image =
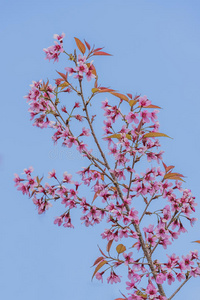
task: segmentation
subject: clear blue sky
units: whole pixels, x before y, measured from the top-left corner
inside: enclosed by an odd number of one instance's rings
[[[45,60],[42,49],[53,44],[53,34],[65,32],[66,36],[64,43],[66,50],[68,42],[72,49],[74,36],[100,46],[105,46],[106,50],[115,56],[98,58],[97,64],[102,84],[127,92],[146,94],[157,105],[163,108],[159,114],[162,131],[175,139],[161,140],[165,152],[164,161],[168,164],[175,164],[176,170],[187,177],[185,187],[191,188],[199,203],[200,199],[200,165],[199,161],[200,145],[200,90],[199,86],[200,54],[200,2],[192,0],[163,0],[85,1],[54,1],[26,1],[2,0],[0,5],[1,59],[1,116],[0,179],[1,193],[0,229],[1,235],[0,260],[1,277],[0,282],[0,298],[6,300],[14,299],[19,300],[65,299],[84,300],[111,300],[119,297],[119,289],[125,292],[125,285],[109,285],[91,281],[92,271],[90,267],[98,255],[97,244],[104,245],[99,235],[104,227],[98,226],[89,229],[81,226],[77,218],[74,230],[67,230],[53,225],[53,221],[58,211],[52,209],[43,216],[38,215],[31,201],[16,190],[13,183],[13,173],[22,173],[23,169],[33,165],[36,174],[45,175],[55,167],[60,173],[78,166],[81,162],[60,152],[60,147],[54,148],[49,130],[41,130],[32,126],[27,111],[28,107],[23,96],[28,93],[30,83],[41,78],[55,78],[55,70],[59,66]],[[189,234],[182,235],[175,247],[178,254],[200,247],[198,244],[189,244],[193,240],[200,239],[199,221]],[[199,279],[193,280],[177,295],[176,300],[186,299],[199,295]],[[200,207],[197,207],[196,217],[200,216]]]

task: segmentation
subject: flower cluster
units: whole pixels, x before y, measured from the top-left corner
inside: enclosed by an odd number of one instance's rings
[[[44,49],[47,59],[57,61],[61,53],[67,54],[74,63],[74,67],[65,67],[66,74],[58,72],[60,77],[55,80],[56,87],[52,87],[48,82],[33,82],[29,94],[25,97],[30,106],[29,110],[35,126],[42,128],[50,127],[55,130],[52,138],[55,143],[59,140],[68,148],[76,147],[77,151],[88,159],[88,164],[76,173],[80,177],[80,181],[74,181],[71,174],[65,171],[61,180],[53,169],[49,174],[50,180],[54,180],[53,184],[48,183],[42,184],[43,179],[32,175],[33,167],[24,170],[25,179],[16,174],[14,180],[18,190],[30,197],[37,208],[39,214],[46,212],[55,201],[60,201],[64,208],[64,212],[59,216],[55,217],[54,224],[68,228],[74,228],[72,221],[72,211],[79,208],[81,212],[80,220],[86,227],[98,224],[104,220],[107,226],[100,236],[107,241],[106,253],[100,249],[101,255],[94,263],[95,268],[93,276],[102,281],[106,273],[108,273],[107,282],[112,284],[120,282],[122,276],[118,275],[118,267],[122,266],[127,269],[126,289],[128,293],[123,300],[140,300],[147,299],[166,300],[167,296],[163,288],[176,282],[180,282],[182,287],[190,278],[200,276],[199,256],[196,250],[180,257],[176,254],[168,255],[165,261],[159,261],[159,251],[166,249],[186,231],[187,224],[193,226],[196,220],[192,215],[195,211],[195,199],[189,189],[183,188],[183,175],[173,171],[174,166],[167,166],[163,161],[163,152],[158,138],[168,136],[159,132],[158,112],[159,107],[151,103],[147,96],[133,96],[129,93],[125,96],[109,88],[98,86],[96,70],[92,62],[87,61],[93,55],[109,55],[100,48],[92,49],[88,43],[83,44],[79,39],[75,38],[77,46],[81,53],[77,56],[75,50],[73,55],[63,50],[63,42],[64,34],[53,36],[57,41],[54,46]],[[104,117],[101,137],[95,131],[96,114],[91,116],[90,110],[95,96],[101,93],[109,93],[111,100],[102,100],[102,108]],[[88,81],[96,79],[90,95],[86,97],[83,91],[83,81],[84,75]],[[70,91],[74,97],[79,97],[83,103],[69,101],[60,108],[61,96],[69,94]],[[85,139],[89,140],[91,135],[99,155],[95,156],[92,149],[85,143]],[[76,85],[68,80],[68,76],[73,75]],[[91,189],[91,193],[86,196],[84,186]],[[148,165],[145,171],[140,171],[144,163]],[[125,241],[132,250],[128,253]],[[112,106],[112,97],[116,98]],[[173,294],[179,292],[178,287]],[[86,56],[86,46],[89,52]],[[113,243],[118,243],[114,249]],[[105,148],[109,149],[107,154]],[[48,116],[52,117],[51,121]]]
[[[87,63],[86,60],[87,60],[86,56],[81,56],[80,54],[78,55],[77,66],[74,68],[70,67],[66,67],[65,70],[69,73],[69,77],[70,76],[74,74],[74,78],[81,80],[82,80],[84,75],[85,75],[87,80],[90,81],[91,81],[91,79],[96,77],[94,73],[95,71],[95,69],[93,65],[93,62]]]
[[[54,39],[58,40],[54,42],[56,44],[46,48],[48,49],[44,48],[43,51],[44,51],[46,55],[46,59],[50,60],[54,60],[54,62],[58,62],[59,58],[59,55],[64,52],[63,45],[63,39],[65,36],[65,34],[64,33],[60,34],[62,35],[54,34]]]

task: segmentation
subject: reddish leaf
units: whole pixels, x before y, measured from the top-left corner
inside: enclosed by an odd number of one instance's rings
[[[88,49],[89,51],[91,47],[90,48],[89,42],[88,44],[84,39],[86,45]]]
[[[93,55],[105,55],[112,56],[112,55],[105,52],[99,51],[98,52],[94,52]]]
[[[109,189],[109,190],[116,191],[117,191],[117,188],[113,186],[112,185]]]
[[[93,93],[98,92],[99,93],[110,92],[114,92],[114,90],[112,89],[105,88],[99,87],[95,87],[97,88],[93,88],[92,91]]]
[[[127,94],[130,99],[132,99],[132,94],[128,93]]]
[[[167,165],[163,162],[162,162],[165,169],[165,171],[166,173],[173,169],[175,167],[171,165],[172,166],[165,166]]]
[[[161,109],[161,107],[154,105],[149,105],[147,106],[143,106],[143,108],[156,108]],[[139,107],[141,107],[140,105]]]
[[[97,76],[95,82],[94,87],[97,88],[98,84],[97,80]]]
[[[193,241],[193,243],[196,242],[194,243],[199,243],[200,245],[200,240],[196,240],[198,241]]]
[[[133,244],[131,248],[133,248],[139,243],[137,242]]]
[[[95,275],[103,265],[107,264],[107,262],[108,261],[104,260],[100,262],[95,269],[94,274],[93,272],[92,280]]]
[[[103,47],[101,48],[97,48],[92,51],[95,52],[96,52],[103,49]]]
[[[137,132],[139,133],[141,129],[143,122],[142,118],[137,128]]]
[[[112,245],[114,239],[112,240],[110,240],[107,245],[107,248],[106,249],[109,254],[110,250],[110,249]]]
[[[83,55],[85,53],[86,49],[85,45],[81,42],[78,38],[74,37],[75,40],[78,48],[82,53]]]
[[[104,257],[98,257],[95,261],[93,265],[94,266],[95,265],[104,259]]]
[[[103,92],[101,93],[106,92],[114,92],[114,90],[112,89],[99,87],[99,92]]]
[[[98,196],[100,192],[101,191],[99,191],[95,192],[95,193],[92,203],[93,205],[93,203]]]
[[[106,256],[100,248],[98,245],[98,247],[101,253],[105,258]]]
[[[119,98],[128,102],[129,102],[129,101],[128,97],[120,93],[111,92],[111,94]]]
[[[168,172],[174,168],[176,166],[171,166],[173,165],[166,167],[166,172]]]
[[[164,162],[162,162],[165,169],[165,172],[167,167],[166,164]]]
[[[117,299],[113,299],[116,300],[127,300],[124,298],[115,298]]]
[[[180,177],[184,177],[182,174],[178,173],[167,173],[166,175],[165,173],[164,179],[172,178],[172,177],[176,176]]]
[[[65,74],[57,71],[57,72],[67,83],[67,75],[68,73]]]

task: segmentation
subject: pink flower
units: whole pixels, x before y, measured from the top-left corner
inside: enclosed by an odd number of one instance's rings
[[[70,67],[65,67],[65,69],[68,73],[70,77],[73,73],[76,73],[76,70],[74,68]]]
[[[166,279],[166,274],[160,273],[156,276],[156,283],[160,284],[164,284],[163,283]]]
[[[97,280],[101,280],[102,284],[103,283],[103,279],[102,275],[104,272],[99,273],[98,271],[95,275],[95,276]]]
[[[176,275],[176,279],[177,278],[179,282],[183,279],[185,279],[185,276],[181,273],[177,273]]]
[[[145,110],[141,112],[140,111],[140,116],[141,116],[144,122],[149,123],[150,121],[149,117],[150,119],[151,117],[151,113],[146,110]]]
[[[65,33],[60,34],[62,35],[54,34],[53,38],[59,40],[57,41],[62,42],[64,37],[65,37]]]
[[[147,96],[142,96],[144,97],[139,97],[139,105],[143,107],[143,106],[147,106],[151,104],[151,100],[150,102],[147,98]]]
[[[51,178],[54,177],[52,178],[56,178],[56,172],[53,168],[53,170],[49,172],[49,176],[47,177]]]
[[[134,121],[137,125],[139,122],[139,120],[137,118],[138,114],[137,113],[129,112],[129,113],[126,117],[126,118],[129,124],[130,123]]]
[[[62,226],[61,225],[63,222],[63,218],[61,215],[60,217],[56,217],[54,221],[54,224],[58,224],[58,226]]]
[[[111,275],[107,278],[107,282],[112,284],[115,283],[120,282],[121,281],[119,276],[113,271],[109,274]]]
[[[151,283],[149,283],[147,287],[146,292],[149,296],[149,299],[153,299],[151,300],[155,299],[156,295],[157,297],[157,290],[153,284]]]
[[[75,67],[76,72],[77,71],[78,71],[78,75],[83,76],[83,73],[87,73],[88,72],[88,68],[87,65],[82,62],[81,61],[77,67]]]
[[[24,181],[24,179],[21,179],[18,174],[14,174],[15,178],[13,179],[15,183],[15,186],[18,186],[21,181]]]
[[[127,265],[134,262],[133,258],[131,258],[131,257],[133,253],[134,252],[131,252],[127,254],[125,253],[123,253],[123,255],[125,259],[124,265],[125,264],[127,266],[129,266]]]
[[[190,271],[192,265],[194,265],[194,263],[191,259],[191,255],[189,254],[185,256],[182,256],[184,265],[186,270]]]
[[[175,280],[174,276],[172,272],[168,272],[170,273],[167,273],[167,281],[169,285],[173,284],[171,283],[175,281]]]
[[[64,179],[63,178],[63,182],[72,183],[73,183],[71,179],[72,177],[72,175],[67,173],[67,171],[65,171],[63,175]]]

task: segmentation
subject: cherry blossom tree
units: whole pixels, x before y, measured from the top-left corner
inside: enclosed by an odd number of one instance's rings
[[[43,179],[38,176],[33,176],[33,168],[24,169],[25,179],[16,174],[14,180],[18,190],[32,199],[38,210],[38,214],[42,214],[52,207],[52,203],[60,201],[64,209],[63,213],[59,216],[55,217],[54,224],[68,228],[74,227],[71,217],[72,210],[80,209],[82,213],[81,221],[86,227],[91,226],[104,222],[106,227],[100,236],[107,241],[106,249],[99,248],[100,253],[93,265],[94,269],[92,277],[102,281],[105,276],[110,284],[121,282],[120,272],[124,267],[127,273],[126,290],[118,299],[139,300],[148,299],[171,300],[191,278],[200,276],[199,257],[197,250],[192,251],[179,257],[176,253],[167,254],[164,261],[159,258],[160,254],[164,251],[187,230],[185,226],[192,226],[196,220],[192,215],[195,211],[195,199],[190,190],[184,187],[184,176],[176,171],[173,165],[167,166],[163,161],[163,152],[160,148],[160,139],[168,137],[166,134],[159,132],[159,123],[157,117],[160,107],[151,103],[147,96],[136,95],[119,93],[116,89],[101,86],[92,57],[110,55],[101,48],[91,47],[89,43],[75,38],[77,48],[71,54],[64,50],[63,45],[64,34],[54,34],[55,44],[44,50],[47,59],[57,62],[61,54],[68,57],[70,66],[64,66],[65,71],[57,72],[58,76],[53,86],[47,81],[33,81],[31,88],[26,98],[29,105],[29,111],[35,127],[53,129],[53,142],[68,148],[75,148],[87,161],[87,166],[77,170],[77,177],[73,178],[69,170],[65,171],[62,178],[58,178],[56,170],[49,171],[49,177],[52,182],[43,184]],[[102,95],[103,100],[98,110],[103,112],[103,117],[98,118],[98,111],[92,111],[95,95]],[[178,282],[172,294],[167,295],[167,286],[172,284]],[[66,99],[72,92],[76,101],[65,102],[62,98]],[[84,185],[93,192],[93,196],[84,195]],[[86,84],[92,87],[89,96],[85,91]],[[94,129],[102,127],[102,132]]]

